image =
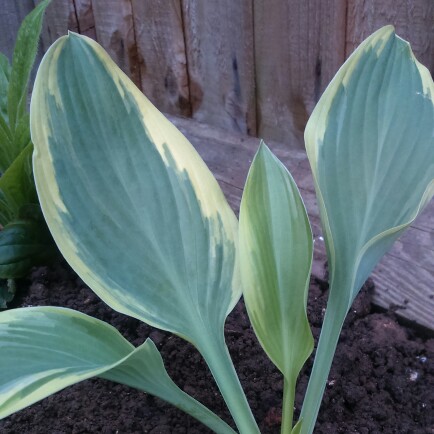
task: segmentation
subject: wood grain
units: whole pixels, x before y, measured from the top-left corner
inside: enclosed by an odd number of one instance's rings
[[[346,4],[345,0],[307,0],[302,2],[297,0],[264,2],[260,0],[254,0],[255,67],[257,90],[258,136],[284,142],[289,146],[303,148],[303,131],[308,118],[324,89],[345,59],[345,24]]]
[[[95,26],[92,7],[92,0],[54,0],[47,8],[43,24],[42,39],[42,46],[44,53],[54,41],[60,37],[66,35],[69,30],[91,37],[95,40]],[[34,3],[39,3],[39,0]]]
[[[77,33],[78,31],[77,17],[73,0],[55,0],[48,7],[44,18],[42,34],[41,35],[43,52],[45,52],[53,42],[61,36],[65,35],[69,29]]]
[[[373,303],[387,309],[391,308],[404,318],[434,330],[434,200],[425,210],[415,223],[395,244],[392,249],[383,259],[374,271],[372,275],[376,288],[373,298]],[[172,121],[183,131],[198,151],[216,177],[234,210],[238,213],[242,191],[249,167],[259,144],[258,139],[236,134],[201,124],[195,121],[171,117]],[[269,146],[276,155],[290,170],[301,191],[311,222],[314,238],[314,256],[313,275],[323,278],[326,258],[325,244],[321,234],[321,228],[311,174],[308,161],[304,151],[289,148],[286,144],[270,140]],[[432,222],[431,229],[420,229],[420,220]]]
[[[183,20],[180,0],[132,0],[134,22],[138,55],[138,66],[140,70],[141,85],[144,93],[159,109],[168,113],[186,116],[191,116],[188,73],[183,31]]]
[[[351,54],[360,42],[376,30],[385,25],[390,24],[395,26],[397,34],[410,42],[417,58],[430,69],[432,74],[434,70],[434,2],[431,0],[348,0],[347,26],[346,43],[346,55]]]
[[[92,0],[74,0],[74,4],[78,31],[79,33],[90,37],[96,39],[95,19],[94,18],[93,11]]]
[[[133,16],[133,10],[131,0],[92,0],[93,16],[94,16],[97,41],[101,44],[116,63],[133,81],[139,87],[141,87],[139,60]]]
[[[259,0],[220,0],[213,2],[186,0],[54,0],[48,9],[44,25],[42,51],[69,29],[97,39],[121,67],[161,110],[173,114],[186,116],[233,131],[285,142],[289,146],[304,148],[303,131],[307,120],[320,95],[344,60],[364,38],[383,25],[394,24],[399,35],[410,41],[417,57],[434,73],[434,2],[429,0],[272,0],[266,2]],[[14,38],[20,21],[38,0],[3,0],[0,16],[0,50],[11,56]]]
[[[251,0],[230,1],[232,0],[204,1],[183,0],[182,4],[190,88],[190,96],[193,117],[197,120],[222,127],[228,130],[251,134],[256,134],[256,114],[254,84],[253,21]]]

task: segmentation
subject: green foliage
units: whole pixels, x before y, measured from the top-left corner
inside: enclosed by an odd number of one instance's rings
[[[31,161],[33,148],[30,137],[30,122],[26,107],[30,74],[35,60],[44,12],[51,0],[44,0],[25,18],[19,30],[13,55],[12,66],[4,55],[0,53],[0,171],[2,175],[0,179],[0,224],[2,228],[0,235],[0,279],[9,279],[2,283],[5,288],[10,279],[24,277],[32,266],[45,262],[55,254],[56,250],[40,210],[35,188]],[[11,291],[1,290],[0,295],[0,306],[4,308],[13,295]]]
[[[17,157],[4,173],[0,179],[0,223],[3,227],[12,222],[20,217],[20,210],[30,204],[38,205],[38,200],[33,178],[32,159],[33,145],[29,144]]]
[[[39,39],[41,31],[44,12],[51,0],[43,0],[23,21],[18,32],[14,53],[13,52],[12,66],[9,77],[8,94],[8,115],[9,127],[14,137],[21,139],[24,134],[20,130],[30,129],[28,121],[21,123],[21,118],[27,118],[27,109],[26,111],[28,89],[30,74],[36,57]],[[12,161],[2,161],[2,165],[1,170],[10,165],[15,156],[23,149],[15,147],[11,152]],[[23,140],[15,143],[23,144]]]
[[[249,316],[258,339],[267,354],[284,376],[284,404],[282,429],[289,431],[292,425],[296,381],[300,371],[313,349],[313,339],[307,318],[306,307],[313,251],[313,243],[310,225],[298,188],[288,171],[263,142],[253,162],[247,178],[240,209],[240,258],[245,302]]]
[[[0,370],[0,383],[2,387],[0,398],[0,419],[64,388],[90,377],[97,376],[134,387],[139,390],[153,394],[171,403],[195,417],[199,418],[211,429],[220,434],[234,434],[233,430],[207,409],[176,386],[167,374],[161,357],[153,342],[149,339],[136,349],[121,336],[115,328],[103,322],[76,311],[55,307],[33,307],[6,311],[0,317],[0,339],[2,351],[1,363],[9,368]],[[24,383],[29,384],[23,396],[21,387]],[[13,380],[17,376],[21,377],[19,383]],[[40,363],[29,363],[29,360],[38,360]],[[42,335],[39,330],[46,330]]]
[[[212,372],[241,434],[259,433],[224,342],[223,323],[241,295],[240,276],[243,283],[246,306],[260,344],[284,376],[283,434],[312,434],[340,330],[351,303],[374,266],[405,228],[414,220],[434,194],[434,85],[428,71],[416,61],[407,43],[386,26],[367,39],[338,72],[318,104],[306,128],[306,146],[313,173],[327,246],[330,273],[330,295],[314,366],[299,421],[293,426],[294,387],[298,375],[313,346],[306,314],[307,293],[312,261],[312,234],[302,199],[291,175],[263,143],[251,166],[241,204],[238,247],[238,224],[213,176],[185,137],[159,113],[115,65],[100,46],[88,38],[72,34],[57,41],[46,54],[38,72],[31,104],[31,127],[35,150],[33,162],[38,194],[50,230],[62,254],[79,275],[107,304],[119,311],[187,339],[202,353]],[[97,375],[154,394],[186,411],[217,432],[234,433],[224,422],[176,387],[167,374],[155,346],[149,340],[136,349],[107,324],[71,310],[50,307],[17,309],[0,314],[0,417],[4,417],[67,386]],[[30,148],[25,148],[0,184],[0,204],[6,204],[0,216],[3,222],[18,214],[19,220],[5,227],[4,233],[14,239],[29,230],[25,216],[33,215],[35,208],[25,206],[35,194],[28,180]],[[38,251],[41,239],[30,236],[31,242],[15,244],[17,258]],[[19,173],[26,188],[17,188],[13,181]]]
[[[11,72],[11,67],[8,60],[6,56],[0,53],[0,117],[3,121],[7,122],[8,118],[8,93],[9,83]]]
[[[302,434],[312,432],[342,325],[354,299],[374,267],[395,241],[420,213],[434,194],[434,84],[429,71],[416,60],[408,43],[395,35],[393,27],[389,26],[374,33],[349,58],[332,81],[317,105],[307,125],[305,135],[306,147],[313,174],[327,247],[330,276],[330,294],[314,365],[302,411],[303,423]]]
[[[237,261],[238,223],[216,180],[187,139],[145,98],[98,44],[91,39],[71,33],[57,41],[45,55],[37,74],[31,104],[31,127],[35,150],[33,161],[37,190],[47,223],[62,254],[86,283],[112,308],[159,328],[170,331],[187,340],[197,347],[209,365],[241,431],[258,432],[257,427],[232,364],[224,339],[224,321],[242,295]]]

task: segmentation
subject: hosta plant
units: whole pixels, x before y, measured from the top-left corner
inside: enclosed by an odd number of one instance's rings
[[[37,50],[44,12],[51,0],[44,0],[24,19],[18,33],[11,66],[6,56],[0,53],[0,224],[0,280],[0,304],[0,308],[4,308],[14,295],[14,279],[24,277],[32,266],[43,263],[50,259],[55,251],[55,247],[41,212],[34,182],[31,162],[33,147],[30,137],[30,126],[27,102],[29,80]]]
[[[359,289],[377,262],[433,195],[434,163],[433,82],[427,70],[416,61],[407,43],[395,35],[392,27],[382,28],[361,45],[338,72],[312,114],[306,130],[306,145],[315,183],[327,247],[330,271],[330,296],[312,373],[299,421],[292,422],[296,379],[314,344],[306,314],[307,293],[312,260],[312,235],[304,205],[291,175],[263,143],[249,172],[242,200],[239,225],[213,176],[185,137],[157,111],[93,40],[73,34],[61,38],[48,50],[39,69],[31,102],[31,130],[35,148],[33,162],[38,194],[47,223],[60,251],[79,275],[111,308],[187,339],[201,352],[216,380],[240,433],[247,434],[259,432],[230,358],[223,335],[225,319],[241,296],[241,282],[248,313],[260,344],[284,377],[282,434],[312,433],[343,320]],[[180,389],[168,377],[156,347],[149,339],[136,349],[111,326],[80,313],[63,308],[35,307],[11,310],[0,314],[0,417],[4,417],[74,383],[97,375],[154,394],[186,411],[219,433],[231,433],[233,429]]]

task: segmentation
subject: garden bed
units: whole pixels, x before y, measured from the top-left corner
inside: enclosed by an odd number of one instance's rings
[[[434,280],[434,254],[433,247],[434,207],[421,218],[394,247],[358,296],[346,321],[332,368],[315,432],[319,434],[350,433],[434,434],[434,299],[432,284]],[[134,433],[208,433],[207,429],[191,417],[155,398],[129,388],[99,379],[92,379],[71,387],[1,421],[0,432],[5,434]],[[192,346],[178,338],[115,312],[104,304],[75,274],[65,262],[52,267],[35,268],[28,281],[23,282],[12,307],[49,305],[73,308],[112,324],[136,347],[150,336],[161,352],[169,374],[179,386],[232,424],[228,411],[203,360]],[[254,334],[241,301],[228,318],[226,325],[227,343],[253,411],[263,433],[271,434],[280,432],[282,377],[263,352]],[[237,212],[246,175],[259,140],[226,133],[190,120],[174,119],[202,156],[217,178],[232,207]],[[314,336],[317,341],[327,298],[327,282],[323,279],[326,256],[309,168],[304,151],[289,151],[284,145],[271,143],[272,150],[290,169],[300,188],[311,220],[315,243],[313,271],[309,296],[308,311]],[[301,375],[296,398],[296,418],[300,410],[301,401],[311,367],[311,358]],[[419,322],[417,329],[407,325],[410,321]]]
[[[370,300],[374,284],[369,281],[357,299],[346,321],[333,365],[315,433],[399,433],[420,434],[434,433],[434,339],[426,334],[400,324],[393,312],[382,312],[372,307]],[[93,379],[73,386],[1,421],[0,430],[3,434],[90,433],[149,433],[156,434],[183,433],[196,434],[209,432],[206,428],[189,416],[153,397],[126,387],[100,379]],[[104,304],[75,274],[66,264],[62,263],[53,268],[46,267],[35,269],[29,281],[24,284],[13,306],[46,305],[63,306],[76,309],[112,324],[134,345],[139,345],[150,335],[161,352],[169,373],[178,385],[231,423],[229,413],[216,388],[208,369],[195,349],[180,339],[115,312]],[[263,433],[268,434],[279,433],[282,391],[282,378],[260,347],[251,328],[242,301],[229,316],[226,326],[226,335],[229,348],[247,396]],[[321,279],[312,277],[309,301],[309,315],[314,335],[317,340],[327,295],[327,283]],[[300,409],[301,392],[307,385],[310,362],[301,376],[297,395],[296,412]]]

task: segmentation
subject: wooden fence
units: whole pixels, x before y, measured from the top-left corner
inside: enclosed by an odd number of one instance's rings
[[[300,187],[309,212],[315,237],[320,240],[321,231],[312,183],[305,153],[294,148],[303,146],[302,135],[306,121],[323,90],[345,59],[363,39],[379,27],[390,23],[396,26],[398,34],[410,41],[418,58],[433,72],[434,68],[434,0],[147,0],[54,0],[46,14],[40,56],[56,38],[66,33],[68,29],[88,35],[100,42],[120,66],[161,110],[172,115],[199,151],[219,181],[232,206],[237,210],[249,164],[257,147],[257,139],[247,138],[244,134],[257,135],[269,139],[273,149],[291,170]],[[386,308],[392,307],[402,316],[434,330],[434,294],[433,290],[434,268],[434,201],[385,257],[373,274],[376,287],[373,302]],[[11,55],[16,33],[22,19],[34,6],[34,0],[0,0],[0,51]],[[320,277],[325,259],[324,243],[315,242],[314,274]],[[180,120],[179,115],[197,120]]]
[[[291,146],[302,146],[302,133],[308,117],[325,87],[344,60],[362,40],[372,32],[385,24],[393,24],[401,36],[410,41],[417,56],[430,70],[434,72],[434,0],[54,0],[46,15],[42,45],[42,50],[46,50],[51,43],[70,29],[95,38],[154,103],[164,112],[188,117],[229,130],[286,142]],[[0,17],[0,50],[10,55],[19,23],[37,0],[1,0]]]

